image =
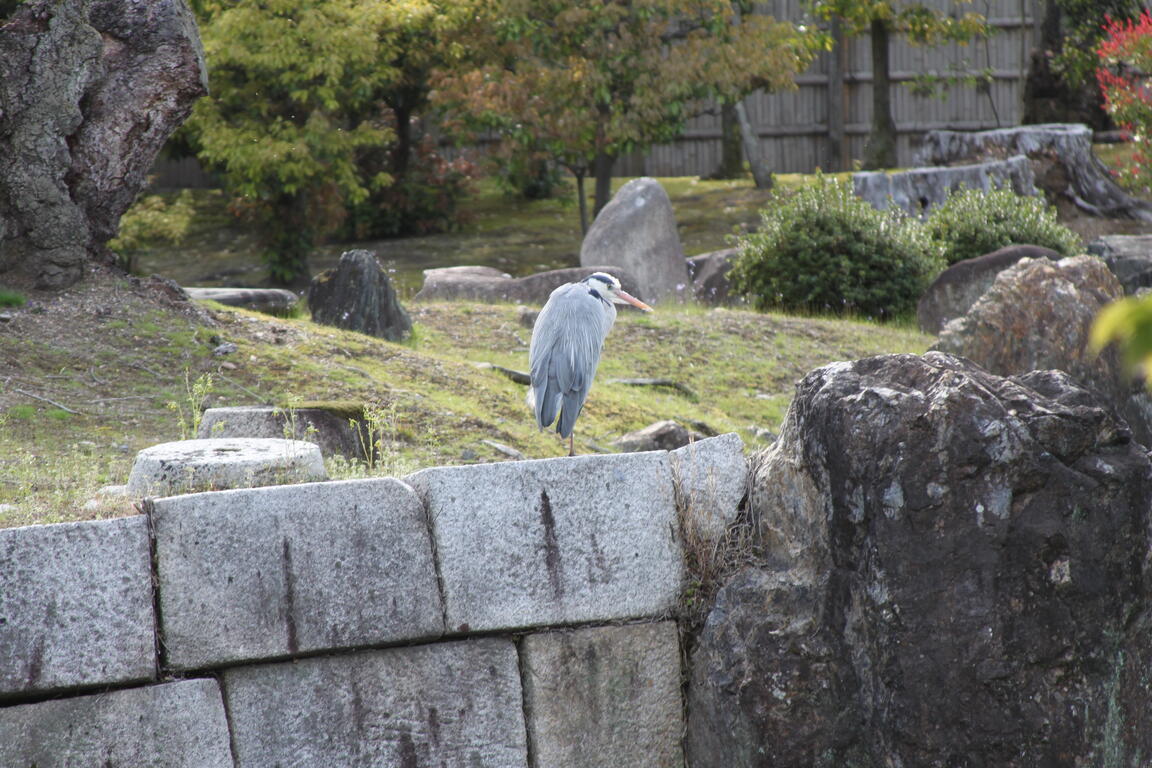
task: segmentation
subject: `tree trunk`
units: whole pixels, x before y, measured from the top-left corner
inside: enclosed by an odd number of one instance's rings
[[[843,171],[849,164],[846,152],[847,148],[845,139],[844,38],[840,17],[833,17],[830,31],[833,41],[833,46],[830,51],[827,97],[828,127],[827,157],[825,170],[831,172]]]
[[[280,195],[272,204],[262,227],[262,239],[265,246],[264,260],[268,267],[270,284],[292,288],[307,287],[311,277],[308,260],[315,244],[316,235],[306,196],[301,193],[286,193]]]
[[[891,101],[891,82],[889,66],[889,31],[886,21],[875,18],[870,24],[873,85],[872,90],[872,120],[871,131],[864,150],[863,167],[867,169],[880,169],[893,167],[897,164],[896,141],[897,128],[892,116]]]
[[[597,153],[594,163],[595,191],[593,220],[611,199],[611,187],[612,171],[616,157],[602,151]]]
[[[402,179],[406,175],[412,148],[412,113],[410,109],[402,106],[392,108],[395,119],[395,126],[396,138],[391,160],[391,173],[397,179]]]
[[[721,105],[721,156],[720,163],[709,178],[719,180],[740,178],[743,172],[744,154],[740,126],[735,104],[726,102]]]
[[[750,166],[756,187],[760,189],[772,189],[773,181],[771,173],[764,162],[761,152],[758,138],[747,115],[743,102],[739,102],[735,105],[735,109],[742,134],[744,151]]]
[[[581,230],[582,235],[586,235],[588,231],[590,222],[589,222],[587,202],[585,188],[585,174],[582,169],[578,171],[573,171],[576,180]]]
[[[62,289],[82,278],[90,261],[113,262],[105,243],[117,233],[120,218],[143,187],[156,155],[173,130],[187,117],[195,100],[206,92],[206,71],[194,20],[183,0],[156,0],[146,6],[122,0],[92,3],[81,0],[30,0],[14,9],[11,19],[0,27],[0,115],[0,271],[13,269],[42,289]]]

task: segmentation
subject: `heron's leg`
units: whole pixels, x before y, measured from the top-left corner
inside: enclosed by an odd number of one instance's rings
[[[574,433],[570,435],[569,441],[570,443],[569,457],[574,457]]]

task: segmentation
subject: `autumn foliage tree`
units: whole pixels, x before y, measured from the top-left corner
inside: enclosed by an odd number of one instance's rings
[[[1145,10],[1136,20],[1107,20],[1106,33],[1097,50],[1099,64],[1096,75],[1105,97],[1105,106],[1108,112],[1130,137],[1134,145],[1132,164],[1120,171],[1130,186],[1139,186],[1147,190],[1152,183],[1152,159],[1147,146],[1152,136],[1152,94],[1148,87],[1148,79],[1152,69],[1152,16]],[[1122,345],[1128,362],[1141,372],[1146,384],[1152,388],[1152,297],[1125,298],[1107,307],[1100,313],[1093,330],[1093,343],[1099,350],[1114,340]]]
[[[872,123],[862,162],[864,168],[888,168],[896,165],[896,125],[892,115],[889,55],[892,35],[901,34],[914,44],[934,44],[946,41],[966,43],[974,38],[987,35],[987,21],[981,14],[962,10],[972,0],[952,0],[952,13],[938,11],[920,2],[902,2],[898,0],[809,0],[812,10],[818,17],[828,20],[839,19],[845,34],[851,36],[869,34],[872,71]]]
[[[588,226],[583,182],[589,175],[595,179],[594,213],[608,203],[613,163],[624,153],[673,139],[710,95],[735,100],[756,88],[792,88],[794,75],[806,64],[811,54],[800,32],[792,25],[761,15],[743,13],[729,0],[610,0],[588,4],[579,0],[487,0],[482,24],[487,61],[467,71],[451,73],[439,81],[438,99],[468,115],[475,124],[499,133],[505,140],[528,151],[544,152],[576,177],[583,226]],[[468,32],[474,42],[479,34],[474,29]]]
[[[1106,33],[1097,50],[1100,65],[1096,71],[1097,80],[1104,94],[1106,111],[1125,132],[1133,143],[1132,163],[1121,171],[1121,175],[1129,185],[1148,189],[1152,184],[1152,157],[1147,146],[1152,138],[1152,95],[1148,87],[1148,77],[1152,70],[1152,18],[1146,10],[1136,20],[1116,20],[1109,18],[1105,25]]]

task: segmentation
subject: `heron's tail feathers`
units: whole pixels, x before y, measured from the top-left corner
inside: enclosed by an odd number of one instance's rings
[[[530,387],[526,400],[535,413],[538,428],[542,429],[552,424],[556,419],[560,407],[561,395],[547,388],[542,387],[543,392],[538,392],[535,387]]]
[[[582,409],[583,402],[581,397],[576,394],[568,394],[563,397],[563,404],[557,424],[557,432],[564,438],[570,437],[574,429],[575,423]]]

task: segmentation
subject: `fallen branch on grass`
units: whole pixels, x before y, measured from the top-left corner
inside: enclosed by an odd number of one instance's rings
[[[67,406],[43,396],[17,388],[12,388],[12,391],[50,404],[62,410],[75,415],[88,415],[82,412],[72,409]]]
[[[526,385],[530,385],[531,381],[529,374],[489,363],[485,362],[475,363],[480,368],[493,370],[504,375],[515,383]]]
[[[682,383],[670,379],[662,378],[617,378],[608,380],[608,383],[623,384],[633,386],[642,386],[665,387],[676,390],[688,398],[693,401],[698,401],[698,396],[692,390]]]

